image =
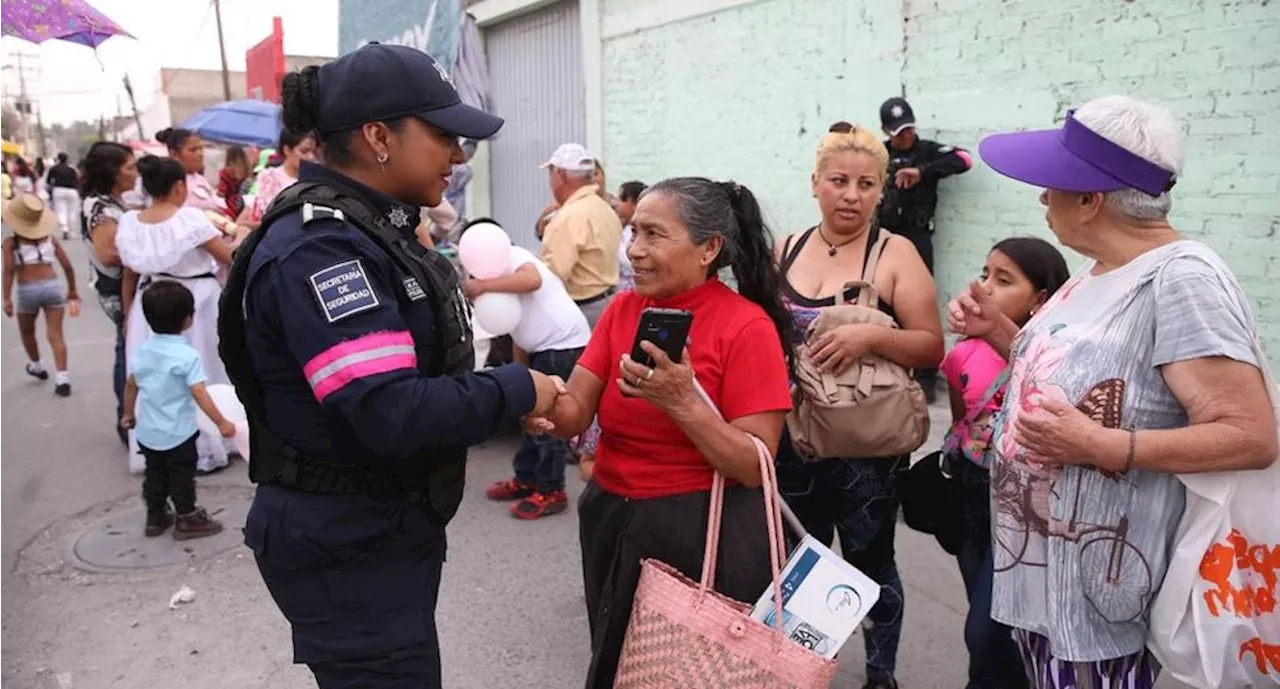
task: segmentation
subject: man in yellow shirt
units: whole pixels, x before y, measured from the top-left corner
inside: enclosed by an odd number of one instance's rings
[[[564,283],[569,295],[580,308],[593,328],[616,290],[619,275],[618,250],[622,233],[621,223],[611,206],[599,195],[597,186],[593,182],[596,171],[596,158],[580,144],[565,144],[560,147],[542,167],[547,170],[552,194],[559,206],[543,233],[542,260]]]

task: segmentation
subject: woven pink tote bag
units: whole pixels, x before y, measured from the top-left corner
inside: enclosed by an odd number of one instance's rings
[[[760,461],[768,529],[775,607],[775,629],[749,617],[751,607],[713,591],[726,480],[717,472],[713,482],[701,581],[696,583],[665,563],[651,559],[644,560],[615,681],[615,689],[815,689],[829,687],[837,664],[791,641],[782,632],[783,617],[780,576],[785,554],[781,500],[777,493],[774,463],[763,441],[752,436]]]

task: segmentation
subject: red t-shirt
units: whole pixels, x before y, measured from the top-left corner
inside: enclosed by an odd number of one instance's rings
[[[689,341],[690,358],[698,380],[728,421],[764,412],[789,411],[792,405],[783,349],[774,325],[762,309],[715,279],[668,300],[658,301],[629,292],[619,293],[603,314],[579,363],[606,383],[597,411],[601,434],[592,477],[604,490],[630,499],[648,499],[710,490],[714,471],[680,427],[663,410],[642,399],[626,398],[617,385],[622,354],[630,353],[643,309],[652,307],[688,310],[694,314]]]

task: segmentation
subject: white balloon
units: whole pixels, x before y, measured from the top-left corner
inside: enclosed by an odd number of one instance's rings
[[[482,279],[492,279],[508,272],[509,258],[511,243],[509,235],[498,225],[490,222],[480,222],[469,227],[459,242],[459,259],[463,266],[472,277]]]
[[[507,335],[516,328],[522,317],[522,308],[518,295],[503,293],[485,293],[475,300],[474,309],[475,320],[486,331],[495,336]]]

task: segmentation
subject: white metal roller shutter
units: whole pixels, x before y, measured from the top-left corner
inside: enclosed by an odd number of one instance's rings
[[[508,232],[515,243],[536,252],[539,243],[533,230],[537,215],[551,199],[546,172],[538,168],[562,143],[585,143],[585,104],[578,2],[570,0],[486,28],[485,39],[494,109],[507,122],[490,147],[492,215]]]

